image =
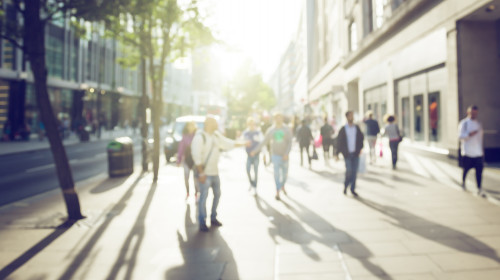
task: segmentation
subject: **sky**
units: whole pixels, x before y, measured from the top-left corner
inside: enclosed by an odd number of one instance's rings
[[[251,58],[255,65],[257,71],[262,72],[264,79],[269,79],[276,69],[281,56],[293,37],[298,27],[299,12],[302,0],[206,0],[197,2],[204,3],[209,16],[207,23],[215,33],[216,37],[226,42],[240,52],[233,54],[227,54],[223,59],[222,63],[227,74],[234,72],[245,56]]]

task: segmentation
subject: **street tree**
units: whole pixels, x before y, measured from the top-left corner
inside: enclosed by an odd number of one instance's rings
[[[276,104],[276,99],[271,87],[264,82],[261,74],[256,72],[253,68],[251,60],[247,60],[239,67],[225,89],[225,94],[228,100],[229,115],[239,118],[245,118],[248,114],[257,109],[262,110],[271,110]]]
[[[152,91],[152,97],[149,103],[152,109],[153,139],[152,161],[153,165],[153,180],[157,182],[158,176],[160,152],[160,125],[163,107],[163,82],[165,75],[165,67],[168,62],[172,62],[183,56],[191,49],[197,46],[209,44],[214,41],[211,31],[203,22],[203,18],[200,14],[197,1],[157,0],[136,0],[131,2],[127,12],[109,22],[108,30],[125,44],[135,49],[136,57],[143,67],[147,66],[147,71]],[[146,68],[142,68],[142,73],[146,72]]]
[[[9,4],[16,10],[15,14],[7,16],[2,10],[2,20],[0,36],[16,47],[21,49],[23,54],[23,61],[28,61],[33,77],[37,104],[41,118],[44,124],[54,161],[56,173],[63,196],[68,214],[68,220],[76,220],[84,218],[81,212],[80,204],[66,152],[59,134],[56,117],[50,102],[47,85],[47,78],[48,72],[46,64],[46,54],[45,43],[46,27],[51,21],[72,18],[81,18],[93,21],[99,20],[113,13],[120,13],[120,7],[124,7],[128,0],[109,0],[105,1],[99,0],[11,0]],[[27,64],[23,63],[23,68]]]

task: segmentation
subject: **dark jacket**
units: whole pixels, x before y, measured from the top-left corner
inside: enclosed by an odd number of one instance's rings
[[[380,131],[379,125],[377,121],[373,119],[368,119],[363,122],[366,124],[366,134],[369,136],[376,136]]]
[[[345,128],[343,125],[338,134],[337,141],[336,154],[342,153],[345,159],[347,157],[349,153],[348,149],[347,138]],[[361,151],[363,147],[364,136],[360,129],[358,125],[354,125],[356,126],[357,133],[356,138],[356,147],[355,152],[358,156]]]
[[[311,143],[310,142],[314,140],[312,133],[310,129],[307,125],[303,125],[299,127],[297,134],[297,139],[300,145],[303,146],[307,146]]]

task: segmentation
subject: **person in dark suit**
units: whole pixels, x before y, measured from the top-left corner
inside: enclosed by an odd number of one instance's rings
[[[336,158],[338,161],[338,154],[342,152],[345,162],[346,168],[346,172],[344,184],[344,193],[345,195],[350,184],[351,193],[355,196],[359,195],[355,192],[356,179],[359,163],[359,159],[363,146],[364,136],[358,125],[354,124],[354,117],[352,111],[346,112],[347,124],[340,129],[337,140]]]

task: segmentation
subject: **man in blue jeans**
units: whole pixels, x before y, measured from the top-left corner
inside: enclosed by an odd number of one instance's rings
[[[265,138],[251,153],[252,156],[256,155],[267,143],[271,142],[271,158],[274,168],[274,173],[276,188],[276,194],[275,199],[280,201],[280,190],[286,195],[285,186],[288,170],[288,161],[292,143],[292,138],[293,136],[291,130],[283,121],[283,115],[277,112],[274,116],[274,125],[269,128],[266,133]]]
[[[336,158],[338,161],[338,154],[342,153],[345,161],[346,169],[346,174],[344,184],[344,194],[347,194],[347,189],[350,185],[351,192],[354,196],[358,195],[355,190],[357,173],[359,164],[359,159],[363,146],[364,136],[358,125],[354,124],[354,117],[352,111],[346,112],[347,124],[340,129],[337,139],[337,147]]]
[[[246,148],[247,156],[246,170],[250,184],[256,196],[257,189],[258,170],[259,164],[259,153],[253,156],[250,154],[252,150],[256,148],[263,139],[263,135],[259,127],[256,126],[254,118],[247,118],[247,129],[243,133],[243,139],[249,143]],[[254,178],[252,179],[251,173],[252,165],[254,170]]]
[[[191,144],[191,151],[193,160],[196,167],[196,177],[199,183],[200,195],[198,206],[199,230],[205,232],[209,230],[206,224],[206,204],[209,188],[212,188],[214,197],[213,199],[211,213],[211,226],[222,226],[221,222],[217,220],[217,208],[221,194],[220,183],[220,179],[218,173],[218,163],[220,155],[220,150],[228,150],[235,147],[246,145],[246,142],[234,141],[223,136],[218,130],[218,125],[217,121],[214,117],[208,116],[205,121],[203,130],[196,133]]]

